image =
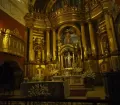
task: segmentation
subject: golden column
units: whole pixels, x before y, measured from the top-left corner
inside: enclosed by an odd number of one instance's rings
[[[31,62],[35,60],[34,57],[35,59],[34,55],[35,57],[33,46],[33,29],[31,28],[29,28],[30,33],[29,34],[29,62]],[[29,64],[28,67],[28,76],[31,77],[34,75],[34,69],[33,64]]]
[[[61,55],[61,68],[63,68],[63,55]]]
[[[114,29],[113,24],[112,18],[106,11],[105,16],[106,27],[108,36],[108,38],[110,47],[110,51],[113,52],[117,50],[117,43],[116,42]]]
[[[53,61],[57,60],[56,59],[56,33],[55,29],[52,30],[53,34]]]
[[[60,35],[58,35],[58,40],[57,44],[58,50],[58,61],[60,64],[60,58],[61,60],[60,56],[61,56],[60,52],[61,46],[62,44],[60,40],[61,40]]]
[[[43,48],[42,51],[42,62],[46,61],[45,60],[45,54],[43,53],[45,53]]]
[[[39,61],[40,63],[41,58],[41,54],[42,54],[40,49],[38,50],[38,54],[37,58]]]
[[[107,33],[110,47],[110,53],[112,53],[118,51],[117,42],[115,37],[115,33],[113,24],[113,20],[111,16],[108,11],[105,11],[105,18]],[[111,58],[110,64],[111,64],[112,69],[116,71],[116,70],[120,69],[120,66],[118,65],[120,62],[119,57],[116,53],[116,55],[112,55]]]
[[[33,42],[33,30],[34,29],[30,28],[29,41],[29,61],[34,61],[34,55]]]
[[[27,40],[28,34],[26,30],[25,34],[25,38],[24,36],[25,40],[25,44],[24,49],[25,61],[27,61],[28,60],[27,55],[27,51],[28,53],[27,48],[28,50],[27,45]],[[25,70],[26,70],[26,69],[25,68]]]
[[[81,31],[82,41],[84,53],[84,57],[87,58],[87,44],[85,34],[85,30],[84,23],[81,23]]]
[[[50,30],[46,30],[46,51],[47,49],[46,60],[49,61],[50,61]]]
[[[96,56],[96,46],[95,41],[94,32],[93,28],[92,23],[90,20],[88,24],[89,24],[89,31],[90,37],[91,47],[92,55],[95,56]]]

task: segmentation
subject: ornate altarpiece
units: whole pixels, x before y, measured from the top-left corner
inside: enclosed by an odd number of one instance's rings
[[[93,72],[101,73],[100,72],[100,64],[104,63],[104,58],[108,63],[105,62],[106,65],[111,64],[110,68],[115,70],[118,66],[116,64],[120,63],[119,58],[119,45],[117,41],[118,36],[116,34],[114,26],[115,16],[113,16],[113,12],[109,2],[111,1],[107,0],[105,1],[103,0],[98,2],[93,0],[90,2],[89,0],[85,0],[85,2],[80,2],[79,0],[75,0],[74,3],[69,0],[65,0],[66,2],[63,0],[60,1],[58,0],[54,1],[50,1],[47,6],[46,9],[45,13],[41,11],[37,10],[33,10],[26,14],[25,19],[27,28],[28,26],[30,31],[29,46],[29,54],[28,71],[26,72],[31,72],[32,76],[35,74],[35,69],[40,67],[38,66],[40,66],[44,68],[45,69],[48,65],[52,65],[53,66],[53,70],[58,69],[59,73],[55,72],[56,75],[68,75],[70,76],[76,74],[76,73],[75,69],[79,71],[83,70],[84,71],[88,70],[88,67],[90,63]],[[35,39],[35,44],[33,44],[33,37],[34,37],[37,36],[38,40]],[[42,37],[43,39],[41,40],[38,38]],[[30,70],[32,67],[32,73]]]

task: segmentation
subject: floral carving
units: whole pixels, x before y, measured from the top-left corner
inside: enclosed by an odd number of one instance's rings
[[[50,96],[51,94],[49,91],[48,85],[46,84],[36,84],[30,88],[28,92],[28,93],[30,97],[37,96]]]

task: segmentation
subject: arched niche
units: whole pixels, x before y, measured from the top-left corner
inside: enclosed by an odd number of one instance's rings
[[[58,30],[58,41],[57,45],[58,43],[59,61],[60,61],[62,66],[64,66],[64,69],[65,68],[72,67],[72,65],[75,61],[76,63],[80,62],[82,53],[81,40],[80,31],[78,27],[76,25],[72,24],[65,24],[61,26]],[[64,65],[69,65],[67,66]]]
[[[68,44],[66,45],[64,45],[61,47],[60,54],[64,53],[66,50],[67,49],[69,49],[72,53],[74,50],[74,49],[72,45]]]

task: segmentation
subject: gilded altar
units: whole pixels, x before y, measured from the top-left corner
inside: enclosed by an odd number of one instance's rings
[[[30,4],[31,10],[24,16],[25,20],[27,29],[29,33],[28,32],[29,47],[28,45],[27,61],[25,67],[25,76],[31,78],[35,76],[36,74],[40,77],[44,75],[49,76],[50,78],[58,76],[59,77],[79,77],[81,78],[81,73],[83,73],[89,69],[89,65],[93,72],[98,73],[103,72],[102,65],[106,65],[104,71],[108,72],[111,69],[115,70],[120,68],[117,64],[120,64],[119,55],[119,46],[117,42],[118,35],[116,35],[114,25],[115,19],[115,15],[113,15],[112,6],[112,2],[108,0],[103,0],[99,1],[95,0],[89,1],[90,0],[85,0],[85,2],[78,0],[67,0],[60,0],[62,1],[56,0],[50,0],[47,5],[44,11],[37,9],[39,10],[34,9],[34,5]]]

